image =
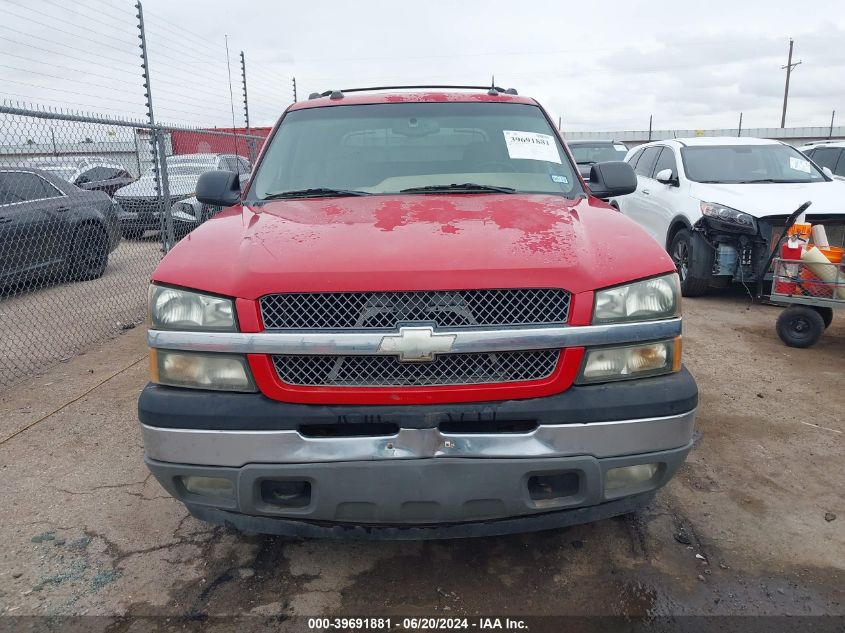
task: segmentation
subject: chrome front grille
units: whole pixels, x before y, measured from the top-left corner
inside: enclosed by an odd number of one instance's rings
[[[151,217],[161,212],[161,201],[157,198],[131,197],[124,197],[116,196],[115,200],[124,211],[137,213],[142,217]],[[188,196],[171,196],[169,208],[173,204],[179,201],[186,199]]]
[[[556,367],[560,350],[537,350],[532,351],[460,354],[446,354],[438,356],[431,362],[400,362],[395,356],[374,356],[274,355],[273,362],[279,377],[285,384],[301,386],[370,387],[395,387],[486,384],[537,380],[549,377]]]
[[[527,289],[507,289],[440,291],[394,292],[291,293],[268,295],[261,298],[260,303],[264,328],[268,330],[301,329],[394,329],[399,323],[417,322],[432,323],[440,327],[511,326],[565,324],[568,319],[570,296],[567,291],[559,289]]]

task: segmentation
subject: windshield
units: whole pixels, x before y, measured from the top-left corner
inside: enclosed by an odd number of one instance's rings
[[[765,144],[767,145],[683,147],[681,153],[687,177],[691,180],[700,182],[733,184],[742,183],[796,183],[821,182],[826,180],[825,176],[802,154],[790,146],[779,144]]]
[[[437,193],[452,185],[452,192],[507,190],[568,195],[581,194],[581,189],[557,137],[540,109],[529,104],[444,102],[440,103],[406,103],[324,107],[298,110],[288,113],[274,136],[256,173],[248,198],[284,197],[285,192],[308,192],[314,195],[332,195],[332,190],[376,194],[388,194],[423,188],[428,193]]]
[[[608,161],[623,161],[628,151],[627,147],[619,143],[612,144],[608,143],[595,144],[577,143],[569,146],[577,163],[582,164],[591,164]]]
[[[211,163],[172,163],[167,161],[167,176],[193,175],[198,176],[215,168],[215,164]],[[151,166],[146,173],[147,176],[152,177],[154,173]]]

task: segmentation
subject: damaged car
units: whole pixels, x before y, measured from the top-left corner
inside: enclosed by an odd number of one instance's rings
[[[713,288],[723,288],[734,282],[752,282],[765,266],[791,212],[807,200],[813,203],[807,221],[825,224],[830,243],[842,243],[845,224],[845,184],[836,181],[796,149],[779,141],[754,138],[720,137],[696,137],[650,142],[629,151],[626,161],[634,168],[638,182],[635,194],[612,199],[612,205],[638,223],[667,250],[678,268],[683,296],[698,296]]]

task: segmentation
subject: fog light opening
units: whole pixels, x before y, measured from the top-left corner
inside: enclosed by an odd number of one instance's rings
[[[281,508],[303,508],[308,506],[311,501],[311,483],[307,481],[297,480],[263,480],[260,485],[260,490],[261,500],[266,504]]]
[[[528,478],[527,485],[530,499],[534,502],[535,506],[540,507],[558,504],[564,499],[578,494],[580,487],[580,477],[578,472],[551,473],[543,475],[534,475]]]
[[[181,484],[188,493],[200,496],[221,499],[234,499],[234,485],[232,481],[224,478],[197,476],[180,476]]]
[[[633,490],[639,488],[644,484],[653,480],[658,472],[660,467],[660,463],[648,463],[609,469],[605,475],[605,485],[604,483],[605,494],[615,494],[628,489]]]

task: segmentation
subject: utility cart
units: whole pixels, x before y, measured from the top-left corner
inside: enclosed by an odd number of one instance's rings
[[[776,325],[777,333],[787,346],[803,348],[813,346],[833,320],[833,309],[845,309],[845,276],[841,264],[809,263],[799,260],[788,260],[777,258],[774,261],[774,273],[772,289],[770,297],[771,301],[789,305],[778,317]]]
[[[810,204],[806,203],[788,218],[783,235],[773,249],[769,264],[763,270],[773,269],[772,285],[769,300],[774,303],[788,305],[777,319],[776,329],[781,340],[790,347],[805,348],[815,344],[832,321],[834,309],[845,309],[845,262],[809,261],[802,259],[785,259],[777,256],[789,229]],[[762,297],[762,273],[758,279],[758,298]]]

